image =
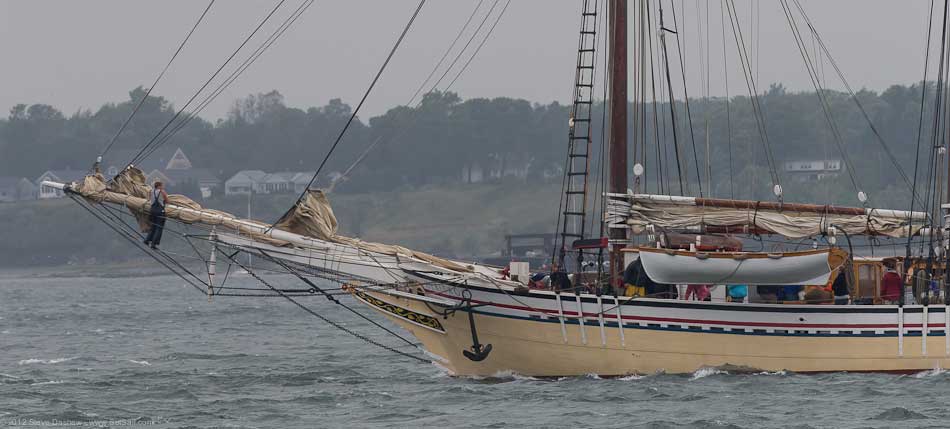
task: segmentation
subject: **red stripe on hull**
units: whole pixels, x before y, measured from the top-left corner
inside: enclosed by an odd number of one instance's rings
[[[791,323],[751,322],[743,322],[674,318],[631,316],[624,315],[622,320],[629,320],[688,324],[763,327],[784,328],[789,327],[819,329],[853,330],[858,329],[898,329],[898,324],[825,324]],[[486,304],[492,306],[523,311],[540,312],[555,315],[559,313],[555,310],[541,309],[472,299],[472,303],[479,304]],[[426,292],[443,297],[456,300],[461,300],[461,298],[447,294],[425,289]],[[905,330],[909,328],[922,328],[923,324],[903,324]],[[562,311],[564,315],[577,317],[579,313],[575,311]],[[603,318],[608,319],[616,319],[617,315],[604,313]],[[598,318],[598,313],[584,313],[584,317]]]

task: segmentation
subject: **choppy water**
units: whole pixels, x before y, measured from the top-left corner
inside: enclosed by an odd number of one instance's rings
[[[450,378],[437,367],[400,359],[334,330],[281,299],[220,298],[209,304],[204,296],[170,276],[126,279],[75,278],[63,279],[0,279],[0,425],[52,424],[170,427],[406,427],[410,426],[507,427],[726,427],[749,428],[776,427],[950,427],[950,373],[935,371],[909,376],[852,374],[801,375],[789,374],[735,375],[707,369],[691,375],[658,375],[602,380],[592,376],[546,381],[506,374],[494,379]],[[374,332],[369,325],[320,298],[309,298],[308,303],[334,319],[365,332]],[[271,277],[277,283],[291,284],[289,278]]]

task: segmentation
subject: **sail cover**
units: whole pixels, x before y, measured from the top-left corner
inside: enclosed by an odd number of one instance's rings
[[[639,253],[644,269],[649,277],[655,282],[669,284],[735,284],[758,285],[823,285],[828,283],[830,275],[847,257],[842,250],[828,249],[778,254],[735,252],[699,252],[677,251],[665,249],[639,248]]]
[[[717,228],[726,232],[767,233],[777,234],[790,238],[803,238],[827,233],[831,226],[853,235],[877,235],[893,237],[905,237],[916,234],[929,223],[926,213],[868,208],[857,208],[801,204],[685,197],[662,195],[630,194],[608,194],[608,212],[605,219],[611,228],[631,228],[635,234],[643,233],[649,225],[665,230],[694,231]]]

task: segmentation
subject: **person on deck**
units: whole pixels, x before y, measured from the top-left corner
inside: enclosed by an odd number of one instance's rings
[[[782,287],[780,296],[778,296],[778,301],[781,302],[791,301],[792,302],[799,301],[803,298],[799,295],[802,290],[802,286],[798,285],[787,285]]]
[[[150,201],[151,205],[150,208],[149,219],[150,229],[144,243],[153,249],[157,249],[160,244],[163,232],[165,221],[165,207],[168,201],[168,196],[164,189],[163,182],[156,181],[151,192]]]
[[[709,285],[695,284],[690,284],[687,288],[684,299],[687,300],[694,299],[698,301],[705,301],[710,295],[710,290]]]
[[[896,270],[894,260],[889,259],[882,262],[885,268],[881,283],[881,297],[887,304],[895,304],[899,303],[903,287],[903,282],[899,274]]]
[[[744,284],[740,285],[727,285],[727,301],[740,303],[744,302],[748,294],[748,286]]]
[[[782,290],[782,286],[770,285],[766,285],[764,286],[757,286],[756,290],[758,294],[759,298],[759,302],[766,303],[777,303],[779,299],[778,297]]]
[[[625,296],[640,296],[652,298],[673,299],[677,299],[677,286],[657,283],[650,278],[647,274],[640,259],[638,259],[628,265],[624,272],[623,279],[625,286]]]
[[[832,285],[832,290],[834,297],[834,305],[848,305],[850,301],[850,292],[845,269],[849,268],[844,266],[838,270],[838,274]]]

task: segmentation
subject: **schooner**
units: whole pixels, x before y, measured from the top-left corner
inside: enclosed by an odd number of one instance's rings
[[[549,272],[550,286],[540,286],[521,265],[498,267],[447,259],[395,245],[368,242],[338,234],[338,223],[324,190],[309,188],[278,222],[264,223],[205,208],[183,196],[171,196],[165,218],[204,230],[188,237],[208,248],[205,273],[193,274],[160,250],[142,249],[211,298],[228,295],[226,279],[216,267],[220,264],[245,268],[261,285],[260,292],[284,297],[323,320],[388,350],[420,359],[415,350],[386,345],[353,332],[300,302],[308,296],[324,296],[343,306],[338,297],[344,293],[413,334],[430,359],[457,375],[490,376],[508,371],[533,376],[618,375],[659,372],[686,373],[705,367],[725,367],[756,371],[882,371],[909,372],[950,367],[950,299],[944,279],[947,232],[933,214],[949,200],[933,191],[932,201],[916,201],[909,210],[874,209],[864,191],[857,193],[862,208],[786,202],[780,181],[772,174],[773,201],[712,198],[702,193],[691,197],[681,181],[679,195],[640,192],[650,168],[642,152],[628,167],[628,122],[644,128],[642,111],[629,115],[628,82],[634,86],[634,109],[642,108],[654,64],[646,60],[655,47],[663,62],[672,55],[665,42],[676,30],[663,20],[663,4],[646,1],[583,0],[563,191],[557,227],[561,238]],[[149,188],[142,173],[132,165],[109,180],[96,170],[80,183],[43,183],[62,190],[132,242],[148,227]],[[742,285],[752,289],[783,286],[824,287],[843,274],[847,279],[853,305],[830,305],[827,299],[780,303],[739,300],[686,301],[665,295],[625,293],[630,266],[668,291],[691,285]],[[925,253],[902,257],[906,284],[923,291],[889,304],[881,302],[881,260],[854,255],[848,244],[856,236],[924,239],[932,243]],[[594,171],[594,82],[603,32],[606,49],[609,129],[602,161],[608,170],[598,178]],[[743,252],[739,238],[763,235],[795,239],[822,237],[824,244],[805,251]],[[298,278],[303,289],[279,289],[242,262],[241,252]],[[946,171],[945,93],[936,98],[934,162]],[[798,40],[803,17],[809,31],[815,31],[797,0],[779,1]],[[731,0],[723,0],[745,70],[748,62]],[[756,121],[764,120],[751,76],[746,76]],[[940,85],[946,85],[945,55],[947,40],[942,40]],[[628,79],[628,49],[634,51],[634,79]],[[122,223],[117,209],[127,210],[138,221]],[[628,26],[637,30],[636,44],[628,45]],[[662,78],[671,81],[668,60]],[[684,156],[677,146],[676,169]]]

